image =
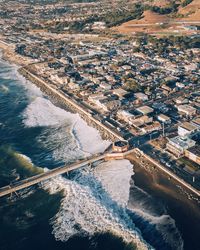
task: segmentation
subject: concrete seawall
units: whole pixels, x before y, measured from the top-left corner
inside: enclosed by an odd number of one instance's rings
[[[123,140],[123,138],[118,134],[114,131],[93,117],[90,113],[69,97],[59,91],[49,84],[44,81],[34,74],[32,73],[27,69],[22,67],[18,70],[21,75],[22,75],[40,88],[43,92],[52,97],[56,99],[58,102],[74,112],[77,112],[88,124],[89,125],[96,128],[100,133],[102,135],[103,139],[105,139],[113,141],[119,140]]]

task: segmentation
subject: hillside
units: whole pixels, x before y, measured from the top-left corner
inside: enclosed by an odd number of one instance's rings
[[[191,3],[184,7],[180,7],[178,13],[178,14],[183,15],[185,16],[179,19],[182,19],[180,20],[195,21],[200,21],[200,0],[193,0]]]
[[[164,0],[160,1],[156,0],[150,3],[145,1],[144,5],[144,11],[141,18],[138,20],[134,19],[112,28],[112,30],[116,31],[120,33],[127,33],[129,34],[137,32],[156,33],[162,34],[168,33],[172,33],[191,34],[195,32],[187,29],[186,25],[200,25],[200,0],[193,0],[190,4],[187,0],[177,1],[175,7],[172,7],[168,1]],[[165,12],[167,14],[161,14]]]

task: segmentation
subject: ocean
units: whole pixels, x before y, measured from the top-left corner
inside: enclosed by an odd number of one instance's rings
[[[148,191],[136,185],[134,181],[134,166],[127,160],[120,160],[101,163],[74,171],[67,175],[57,177],[42,183],[38,186],[25,189],[9,197],[0,198],[0,250],[38,249],[61,250],[67,249],[78,250],[90,249],[107,250],[135,249],[135,246],[141,242],[149,249],[174,250],[184,249],[184,240],[180,229],[176,224],[176,216],[172,217],[168,212],[168,205],[155,198]],[[97,130],[89,126],[77,115],[63,109],[46,96],[34,85],[18,74],[17,67],[1,60],[0,65],[0,187],[13,182],[41,172],[45,169],[51,169],[104,151],[112,142],[103,140]]]

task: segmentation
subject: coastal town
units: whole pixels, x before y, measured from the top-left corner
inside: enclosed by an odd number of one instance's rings
[[[0,226],[0,250],[67,250],[199,250],[200,212],[200,0],[30,0],[0,0]]]
[[[23,70],[30,73],[67,98],[84,111],[89,120],[95,121],[114,134],[113,141],[120,139],[127,142],[130,149],[137,148],[192,186],[200,191],[200,76],[200,70],[199,26],[195,24],[184,26],[188,33],[184,36],[177,36],[159,37],[141,32],[131,36],[108,31],[109,25],[93,18],[101,8],[101,13],[98,17],[106,20],[106,11],[112,6],[108,3],[66,4],[61,3],[44,5],[45,6],[35,5],[33,10],[26,1],[14,2],[11,8],[6,5],[3,1],[0,5],[0,39],[1,46],[4,50],[4,57],[13,62],[23,66]],[[81,23],[82,31],[76,26],[77,22]]]

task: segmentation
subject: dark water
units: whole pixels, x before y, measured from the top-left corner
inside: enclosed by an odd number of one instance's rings
[[[163,202],[162,197],[154,197],[152,190],[137,186],[132,181],[131,194],[128,206],[124,207],[114,200],[101,183],[87,170],[75,172],[55,182],[51,181],[38,187],[33,187],[19,192],[19,197],[15,196],[0,199],[0,249],[25,249],[72,249],[76,250],[81,249],[135,249],[134,244],[129,244],[124,242],[128,234],[133,235],[135,231],[135,225],[139,230],[138,235],[155,248],[164,250],[183,249],[184,243],[184,235],[176,224],[176,217],[178,222],[183,219],[184,213],[180,216],[175,212],[170,211],[169,204]],[[41,172],[45,168],[52,168],[77,159],[83,157],[83,153],[78,146],[77,139],[72,130],[72,118],[63,111],[53,106],[39,90],[18,75],[15,68],[1,60],[0,65],[0,187],[12,182]],[[125,187],[130,180],[130,176],[126,174],[123,178]],[[115,237],[110,231],[115,231]]]

